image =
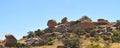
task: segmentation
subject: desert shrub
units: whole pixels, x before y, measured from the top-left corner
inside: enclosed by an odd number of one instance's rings
[[[63,40],[64,47],[65,46],[68,48],[79,48],[80,47],[79,42],[80,44],[79,39],[67,39]]]
[[[48,41],[52,41],[56,38],[53,37],[50,37],[49,36]]]
[[[113,36],[111,37],[113,42],[120,42],[120,30],[115,31],[113,32]]]
[[[80,36],[86,34],[85,30],[84,30],[80,28],[76,28],[74,31],[74,33],[78,35],[79,38]]]
[[[102,48],[112,48],[109,46],[105,46]]]
[[[17,48],[21,48],[25,47],[25,44],[21,43],[18,43],[14,46]]]
[[[90,38],[91,43],[92,42],[95,41],[95,42],[99,41],[99,38]]]
[[[90,32],[90,36],[93,37],[98,33],[94,30],[91,30]]]
[[[101,46],[97,44],[97,45],[92,44],[86,47],[87,48],[103,48]]]
[[[49,46],[54,44],[52,43],[54,42],[48,42],[47,45],[49,45]]]
[[[28,34],[28,38],[33,38],[34,36],[34,32],[33,31],[29,31]]]
[[[109,36],[105,36],[102,38],[106,41],[111,39],[111,37]]]
[[[36,36],[41,36],[39,35],[45,34],[39,29],[35,31],[34,32],[35,37]]]

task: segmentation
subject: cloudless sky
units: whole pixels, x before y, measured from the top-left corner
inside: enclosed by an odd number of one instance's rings
[[[18,39],[22,38],[22,36],[27,35],[27,32],[30,31],[34,31],[38,29],[43,29],[47,28],[47,24],[46,26],[48,20],[50,19],[54,19],[58,22],[60,22],[60,20],[64,17],[68,17],[68,21],[76,20],[80,18],[85,15],[89,17],[94,21],[95,21],[99,18],[103,18],[108,20],[110,21],[114,21],[114,22],[119,19],[120,19],[120,0],[0,0],[0,39],[5,39],[4,35],[7,34],[12,34]]]

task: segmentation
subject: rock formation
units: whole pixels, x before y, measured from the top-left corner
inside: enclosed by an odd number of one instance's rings
[[[54,32],[55,28],[55,27],[57,24],[56,20],[50,19],[52,20],[48,20],[47,26],[49,27],[43,31],[47,33],[48,32]]]
[[[1,44],[0,43],[0,48],[5,48],[5,46]]]
[[[67,17],[64,17],[61,21],[62,24],[64,24],[68,22],[67,19]]]
[[[56,20],[51,19],[53,20],[48,20],[47,26],[50,28],[55,28],[55,27],[57,24]]]
[[[85,16],[84,16],[80,19],[82,23],[83,22],[92,22],[92,21],[89,17]]]
[[[4,44],[6,47],[12,47],[16,45],[17,41],[17,39],[11,34],[7,34],[6,36],[5,34],[5,39],[6,37]]]
[[[55,30],[57,32],[63,32],[61,33],[67,32],[67,25],[63,24],[59,25],[58,25]]]

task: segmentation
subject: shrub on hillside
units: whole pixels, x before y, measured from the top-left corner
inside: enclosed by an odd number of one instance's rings
[[[78,35],[79,38],[80,36],[86,34],[85,30],[84,30],[80,28],[76,28],[74,31],[74,33]]]
[[[48,42],[47,45],[49,45],[49,46],[54,44],[52,43],[54,42]]]
[[[25,44],[21,43],[18,43],[14,46],[17,48],[21,48],[25,47]]]
[[[86,47],[87,48],[103,48],[101,46],[97,44],[97,45],[92,44]]]
[[[106,41],[110,40],[111,38],[111,36],[105,36],[102,38]]]
[[[120,30],[115,31],[113,32],[112,41],[115,42],[120,42]]]
[[[79,48],[80,47],[79,42],[80,44],[79,39],[67,39],[63,40],[64,47],[65,46],[68,48]]]
[[[90,38],[90,41],[93,42],[93,41],[96,42],[100,40],[99,38]]]

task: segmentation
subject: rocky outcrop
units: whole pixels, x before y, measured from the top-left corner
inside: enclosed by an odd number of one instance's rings
[[[92,21],[89,17],[85,16],[84,16],[80,19],[82,23],[85,22],[92,22]]]
[[[5,34],[5,39],[6,37],[4,44],[6,47],[12,47],[16,45],[17,43],[17,39],[11,34],[7,34],[6,36]]]
[[[56,20],[51,19],[53,20],[48,20],[47,26],[50,28],[55,28],[55,27],[57,24]]]
[[[0,48],[4,48],[6,47],[2,44],[0,44]]]
[[[47,26],[49,27],[44,30],[45,33],[54,32],[55,28],[55,27],[57,24],[56,20],[50,19],[52,20],[48,20]]]
[[[109,24],[108,20],[102,19],[98,19],[96,23],[94,24],[99,25],[108,25]]]
[[[61,33],[67,32],[67,25],[63,24],[59,25],[58,25],[55,30],[55,32],[63,32]]]
[[[61,21],[62,24],[64,24],[68,22],[67,19],[67,17],[64,17]]]

